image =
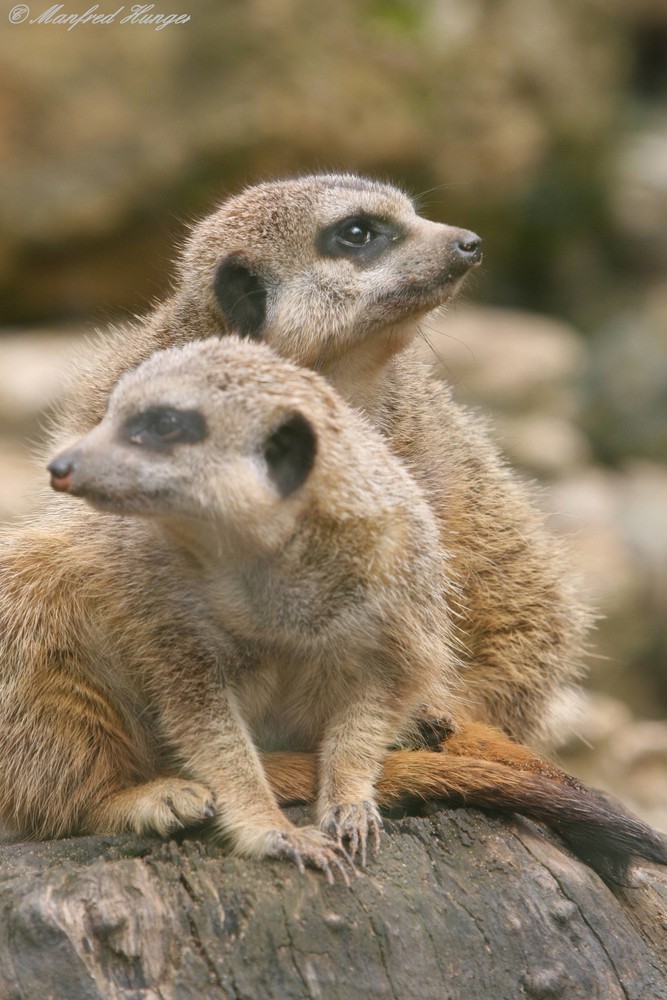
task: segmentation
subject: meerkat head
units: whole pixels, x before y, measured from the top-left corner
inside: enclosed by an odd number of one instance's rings
[[[414,334],[413,320],[453,297],[466,274],[481,261],[480,239],[472,232],[429,221],[418,215],[411,199],[394,187],[354,176],[332,174],[259,184],[228,200],[220,209],[195,227],[180,261],[181,292],[189,310],[204,311],[209,325],[267,342],[283,356],[326,372],[329,366],[376,335],[384,337],[388,353],[401,349]]]
[[[279,359],[269,348],[232,337],[189,344],[159,352],[121,379],[111,395],[105,417],[86,437],[54,458],[48,466],[54,489],[84,498],[97,509],[114,513],[155,517],[186,529],[206,546],[219,539],[255,551],[282,545],[307,501],[307,486],[317,464],[319,432],[331,426],[336,403],[333,391],[316,374]]]

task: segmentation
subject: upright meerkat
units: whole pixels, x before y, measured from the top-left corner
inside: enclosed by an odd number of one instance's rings
[[[163,351],[120,380],[101,424],[49,463],[54,488],[86,499],[96,510],[70,500],[52,519],[4,541],[0,564],[8,600],[0,608],[0,822],[26,837],[130,829],[165,833],[210,817],[215,831],[245,855],[285,857],[332,872],[344,840],[365,859],[367,837],[380,834],[376,801],[390,801],[399,793],[466,795],[472,803],[516,809],[556,826],[578,852],[608,874],[636,855],[667,863],[666,844],[643,824],[597,801],[533,756],[529,764],[548,773],[521,774],[502,765],[423,752],[386,755],[388,746],[411,734],[423,702],[445,705],[458,715],[458,664],[441,579],[447,556],[440,549],[436,519],[422,492],[367,420],[347,407],[321,377],[279,359],[269,348],[229,338]],[[319,827],[295,828],[278,808],[278,800],[303,797],[304,779],[316,793]],[[498,736],[478,727],[477,738],[503,746]],[[52,568],[48,580],[38,576],[46,551]],[[315,751],[320,762],[317,781],[312,769]]]
[[[413,202],[396,188],[350,175],[320,175],[257,185],[232,198],[194,228],[179,260],[175,293],[145,321],[126,325],[98,344],[96,353],[80,369],[69,400],[62,412],[56,440],[62,444],[87,431],[101,418],[111,388],[120,376],[158,348],[232,331],[268,343],[280,354],[323,373],[348,402],[364,411],[406,464],[425,493],[439,521],[442,544],[451,561],[442,579],[460,627],[465,686],[472,719],[493,723],[518,740],[546,739],[557,721],[552,710],[564,690],[579,676],[582,638],[588,618],[571,587],[559,544],[548,536],[526,490],[504,465],[479,418],[455,403],[448,388],[418,359],[413,345],[421,318],[451,298],[480,257],[480,241],[473,233],[429,221],[416,214]]]

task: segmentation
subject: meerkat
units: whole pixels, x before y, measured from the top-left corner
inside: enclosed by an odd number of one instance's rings
[[[178,262],[175,292],[143,322],[129,323],[98,344],[95,353],[78,370],[73,391],[60,416],[54,440],[61,446],[90,429],[102,416],[110,390],[118,378],[157,349],[231,332],[268,343],[279,354],[322,373],[344,398],[370,418],[421,486],[438,520],[443,550],[450,554],[448,571],[443,566],[443,584],[462,639],[462,672],[471,720],[493,724],[517,740],[546,745],[559,721],[554,709],[580,676],[582,643],[589,618],[572,587],[560,544],[549,536],[528,492],[499,457],[482,420],[453,401],[450,390],[417,356],[415,341],[423,317],[452,298],[481,257],[480,242],[474,233],[430,221],[417,214],[412,200],[394,187],[350,175],[317,175],[251,186],[194,227]]]
[[[41,837],[86,832],[169,832],[210,819],[215,835],[250,857],[282,857],[344,875],[343,844],[365,864],[367,840],[380,837],[379,805],[412,794],[516,810],[556,827],[575,850],[604,874],[620,871],[632,855],[667,863],[667,846],[642,823],[595,799],[566,775],[484,726],[471,727],[483,753],[490,745],[533,771],[521,773],[501,763],[452,756],[453,735],[441,754],[386,750],[391,744],[414,740],[421,704],[438,704],[459,715],[459,667],[456,640],[440,580],[448,555],[440,550],[438,523],[422,491],[368,420],[350,408],[318,374],[280,359],[268,347],[229,337],[162,351],[119,380],[101,424],[49,462],[53,488],[80,499],[9,539],[0,550],[0,574],[9,598],[0,609],[0,741],[0,821],[21,836]],[[279,808],[280,802],[315,798],[318,827],[295,828]],[[48,580],[38,578],[46,552],[52,569]]]
[[[16,814],[18,797],[31,798],[56,775],[69,794],[52,796],[35,827],[41,835],[55,806],[62,829],[143,829],[170,799],[178,816],[216,808],[213,822],[239,853],[251,856],[288,856],[326,869],[337,863],[336,843],[348,842],[365,859],[368,836],[379,837],[380,821],[374,788],[387,747],[409,734],[421,703],[455,705],[456,660],[443,596],[430,594],[433,577],[441,568],[436,520],[416,484],[365,420],[349,409],[315,373],[280,360],[270,349],[231,338],[190,345],[155,356],[118,383],[101,424],[49,464],[54,488],[85,499],[98,511],[123,515],[112,519],[77,509],[52,524],[48,539],[55,548],[51,621],[31,622],[34,644],[47,643],[22,672],[16,662],[9,681],[29,686],[22,698],[12,689],[2,698],[4,759],[24,777],[0,777],[0,788],[15,792],[1,811],[5,824]],[[278,808],[256,750],[316,751],[319,756],[317,828],[294,828]],[[111,751],[94,772],[94,787],[78,773],[92,767],[73,739],[67,717],[54,713],[39,735],[34,710],[35,688],[50,684],[45,675],[48,657],[58,659],[89,709],[77,705],[69,714],[83,713],[90,754],[93,726],[107,727],[99,746],[120,745],[116,768]],[[26,580],[39,560],[18,540],[12,577],[30,601]],[[76,756],[68,770],[63,755],[47,746],[55,728]],[[2,654],[3,670],[26,648],[16,645]],[[23,817],[40,816],[38,802],[20,807]],[[27,726],[32,738],[16,753]],[[158,814],[152,827],[164,831]]]

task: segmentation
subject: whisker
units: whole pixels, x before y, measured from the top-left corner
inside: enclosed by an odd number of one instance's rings
[[[414,195],[412,199],[415,207],[421,210],[425,206],[437,203],[434,199],[426,200],[428,196],[444,190],[454,190],[469,186],[469,182],[465,181],[452,181],[442,183],[434,186],[419,193]]]
[[[444,357],[435,347],[422,328],[422,323],[417,324],[417,332],[419,336],[428,347],[446,374],[448,382],[452,385],[457,385],[460,380],[455,376],[451,367]]]
[[[442,337],[444,337],[459,345],[465,349],[472,363],[475,363],[476,357],[474,350],[469,344],[438,326],[430,325],[425,321],[428,317],[423,320],[421,320],[418,329],[422,337],[421,325]],[[435,349],[430,345],[435,354]],[[440,313],[440,309],[434,311]]]

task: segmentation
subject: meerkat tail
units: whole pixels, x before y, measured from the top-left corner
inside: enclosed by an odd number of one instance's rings
[[[539,771],[518,769],[503,763],[428,751],[393,751],[386,756],[377,787],[378,802],[384,806],[393,806],[410,799],[437,800],[456,805],[516,813],[546,825],[557,833],[575,855],[607,881],[618,882],[635,858],[667,866],[667,839],[608,799],[581,785],[576,787]],[[281,804],[313,800],[317,776],[317,756],[309,753],[273,753],[263,755],[263,763],[273,789]]]
[[[452,756],[499,763],[516,770],[540,775],[583,792],[588,791],[582,782],[530,748],[513,740],[498,728],[485,723],[471,722],[457,724],[438,745],[431,748]],[[312,801],[316,793],[317,782],[316,759],[312,753],[273,752],[262,755],[263,765],[281,804]],[[384,805],[391,805],[394,800],[410,795],[410,761],[414,759],[414,751],[393,751],[385,759],[379,790],[385,789]],[[415,797],[432,798],[428,792],[423,796],[420,783],[414,790]],[[420,763],[418,782],[427,778]],[[397,780],[396,788],[392,783]]]
[[[497,727],[485,723],[472,722],[457,724],[455,729],[441,744],[442,751],[457,756],[461,756],[504,764],[514,769],[538,774],[581,791],[587,791],[582,782],[527,746],[516,742]]]
[[[384,772],[378,783],[378,798],[381,804],[398,800],[402,792],[425,799],[439,799],[448,803],[516,813],[544,824],[558,833],[575,855],[608,881],[619,881],[634,858],[667,865],[667,840],[636,817],[624,811],[622,807],[582,785],[574,787],[541,773],[521,771],[502,763],[466,757],[415,751],[393,753],[386,759]]]
[[[317,793],[318,769],[318,759],[316,754],[305,752],[272,752],[260,754],[262,765],[280,806],[314,801]]]

